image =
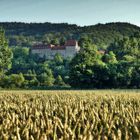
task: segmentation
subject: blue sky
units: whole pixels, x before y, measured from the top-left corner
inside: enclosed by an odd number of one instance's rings
[[[85,25],[91,25],[99,23],[116,22],[120,21],[121,22],[129,22],[137,25],[140,26],[140,0],[0,0],[0,22],[5,21],[11,21],[32,22],[53,22],[58,23],[65,22],[73,24],[77,24],[82,26]]]

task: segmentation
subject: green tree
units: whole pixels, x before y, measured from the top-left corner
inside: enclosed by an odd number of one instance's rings
[[[54,84],[58,86],[64,86],[65,84],[65,83],[60,75],[58,75],[55,80],[55,83]]]
[[[58,53],[54,56],[54,60],[56,64],[57,65],[61,65],[63,62],[63,57]]]
[[[44,44],[50,44],[50,39],[46,33],[45,35],[44,35],[42,40]]]
[[[66,40],[63,36],[60,40],[60,44],[61,46],[65,44]]]
[[[118,62],[116,58],[116,56],[111,50],[110,52],[104,55],[102,59],[105,63],[109,63],[113,64]]]
[[[5,33],[3,29],[0,28],[0,76],[2,76],[7,70],[11,68],[11,65],[12,53],[11,49],[8,47],[8,43],[5,37]]]
[[[11,87],[17,88],[18,87],[19,88],[23,86],[25,79],[22,73],[18,74],[14,74],[10,75],[9,81],[10,80]]]
[[[59,44],[59,40],[56,38],[52,40],[51,41],[50,43],[54,45],[58,45]]]
[[[134,88],[140,88],[140,62],[138,63],[133,63],[132,67],[133,67],[132,75],[131,80],[131,87]]]
[[[39,86],[39,82],[37,78],[35,77],[33,77],[33,79],[29,81],[29,85],[30,87],[37,86],[35,87]]]
[[[82,47],[86,46],[87,43],[93,44],[92,43],[91,37],[90,39],[89,37],[84,35],[85,36],[82,36],[78,42],[79,46]]]
[[[90,41],[86,41],[85,44],[83,41],[83,45],[85,45],[81,47],[84,48],[74,57],[70,65],[70,85],[74,87],[83,88],[95,88],[98,82],[95,80],[97,80],[95,71],[96,71],[97,66],[102,66],[106,65],[102,62],[101,57],[102,57],[100,53],[98,51],[96,46],[92,44],[91,43]]]
[[[51,69],[47,68],[49,69],[46,69],[46,72],[42,73],[38,76],[39,82],[40,80],[41,85],[46,86],[53,86],[55,80],[52,73]]]
[[[113,51],[115,54],[117,58],[117,60],[123,60],[124,56],[128,55],[132,57],[136,57],[134,58],[139,59],[140,57],[140,52],[139,54],[140,50],[140,39],[135,37],[125,37],[122,39],[117,40],[113,43],[111,43],[111,44],[108,48],[109,51]]]
[[[5,75],[5,76],[0,78],[0,87],[5,88],[10,88],[10,84],[11,85],[9,76]]]

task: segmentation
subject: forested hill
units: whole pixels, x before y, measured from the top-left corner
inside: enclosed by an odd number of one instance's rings
[[[85,35],[89,37],[93,40],[93,43],[97,44],[99,47],[104,48],[106,47],[117,38],[121,38],[123,36],[130,36],[134,34],[135,32],[139,32],[140,31],[140,27],[127,23],[122,23],[118,22],[118,23],[99,24],[91,26],[87,26],[81,27],[74,24],[73,25],[65,23],[54,24],[52,23],[26,23],[8,22],[0,22],[0,27],[3,27],[5,29],[7,37],[8,37],[10,46],[16,45],[21,46],[26,46],[30,47],[33,43],[37,41],[41,42],[50,43],[51,41],[56,44],[67,39],[71,38],[76,39],[78,40],[81,36],[85,36]]]
[[[13,22],[4,22],[2,23],[1,21],[0,26],[2,26],[6,31],[7,35],[21,35],[30,36],[28,35],[34,36],[43,35],[47,33],[55,33],[62,32],[60,33],[68,32],[72,33],[73,32],[77,32],[77,30],[81,27],[79,27],[76,25],[70,25],[66,23],[55,24],[51,23],[29,23]]]

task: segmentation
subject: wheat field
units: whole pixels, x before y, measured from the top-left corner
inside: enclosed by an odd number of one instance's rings
[[[0,91],[0,140],[140,140],[140,90],[97,90],[82,91],[75,91]]]

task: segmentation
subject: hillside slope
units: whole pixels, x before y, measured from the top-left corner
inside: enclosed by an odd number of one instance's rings
[[[60,41],[63,37],[66,41],[66,39],[73,38],[78,40],[81,36],[85,36],[85,35],[91,38],[92,38],[93,42],[99,46],[100,47],[105,48],[118,37],[120,38],[123,36],[130,36],[134,34],[136,32],[140,32],[140,27],[127,23],[123,23],[119,22],[115,23],[99,24],[90,26],[87,26],[81,27],[74,24],[73,25],[65,23],[54,24],[52,23],[27,23],[7,22],[0,22],[0,27],[2,27],[6,30],[6,34],[9,40],[9,44],[10,46],[14,45],[27,46],[31,46],[33,41],[41,41],[39,42],[46,41],[47,43],[50,41],[56,39],[60,42]]]

